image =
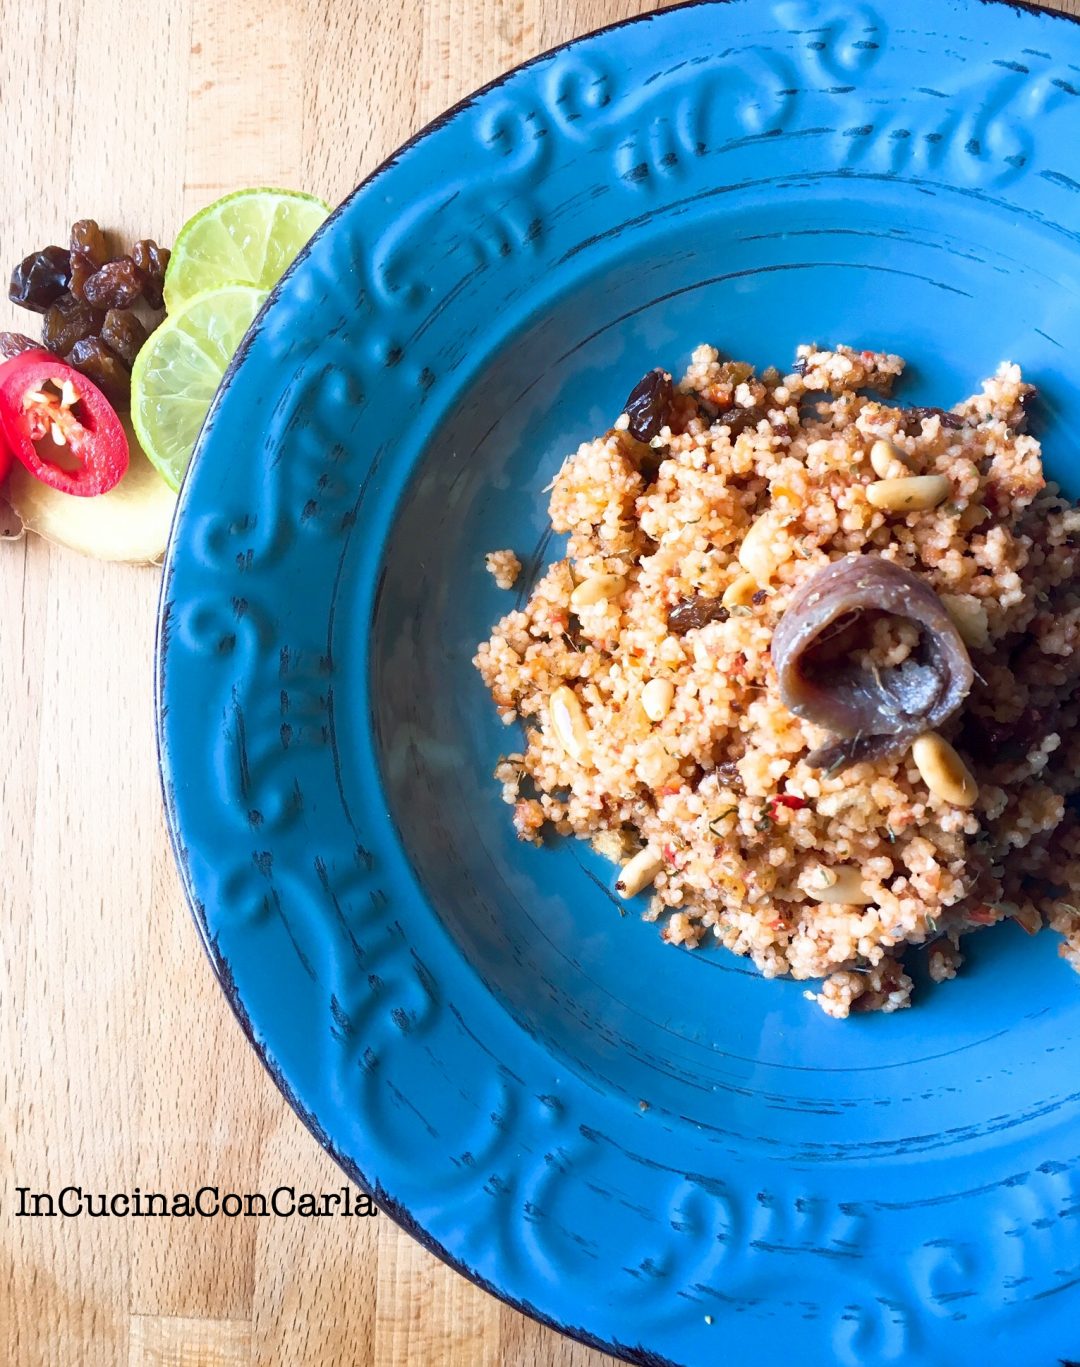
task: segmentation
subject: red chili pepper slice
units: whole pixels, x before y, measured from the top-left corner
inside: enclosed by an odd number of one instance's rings
[[[802,810],[808,805],[806,799],[795,794],[773,794],[767,801],[770,808],[770,815],[775,821],[778,808],[783,806],[793,810]]]
[[[83,497],[97,496],[116,486],[128,467],[129,454],[127,437],[119,417],[103,394],[90,380],[46,350],[24,352],[0,364],[0,431],[9,452],[42,482],[62,492]],[[74,468],[69,469],[44,457],[34,444],[51,436],[59,455],[61,449],[69,452]]]

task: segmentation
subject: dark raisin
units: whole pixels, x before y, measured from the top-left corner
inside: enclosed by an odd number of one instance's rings
[[[935,416],[939,418],[942,427],[955,430],[963,428],[965,424],[962,417],[937,407],[914,407],[901,410],[900,427],[908,435],[919,435],[923,419]]]
[[[13,271],[9,288],[9,299],[17,305],[38,313],[44,313],[67,288],[70,277],[70,260],[68,251],[57,246],[50,246],[26,257]]]
[[[71,294],[82,303],[85,299],[85,284],[96,272],[98,268],[86,257],[79,253],[71,253],[71,273],[69,289]]]
[[[636,462],[639,473],[648,485],[655,482],[658,476],[660,467],[670,454],[670,448],[665,446],[657,449],[643,444],[640,448],[642,454]]]
[[[724,760],[717,763],[714,770],[719,781],[726,786],[742,788],[743,780],[736,760]]]
[[[716,425],[729,427],[731,439],[735,438],[750,427],[754,427],[762,417],[762,411],[756,407],[748,408],[734,407],[726,410],[720,414],[716,420]]]
[[[612,429],[607,435],[616,437],[619,449],[642,477],[647,484],[653,483],[657,477],[660,465],[671,454],[668,447],[655,448],[632,437],[628,432]]]
[[[764,589],[760,589],[755,591],[751,598],[751,604],[759,606],[765,603],[769,596],[768,591]]]
[[[1013,721],[1003,722],[970,711],[966,713],[959,740],[961,746],[978,762],[989,764],[996,762],[1016,762],[1032,749],[1035,744],[1053,731],[1057,722],[1057,709],[1029,708]]]
[[[143,292],[143,279],[131,257],[121,257],[102,266],[84,282],[83,291],[85,302],[98,309],[130,308]]]
[[[64,355],[78,342],[99,332],[104,320],[104,314],[75,299],[71,294],[67,293],[60,296],[46,313],[43,325],[43,341],[46,347],[60,355]]]
[[[9,359],[28,350],[41,349],[41,343],[23,334],[5,331],[0,333],[0,358]]]
[[[67,354],[66,359],[69,364],[87,376],[113,403],[125,401],[130,394],[130,373],[119,358],[113,354],[99,337],[88,337],[76,343]]]
[[[83,257],[88,265],[95,271],[107,263],[109,259],[109,251],[105,237],[98,223],[90,218],[76,221],[72,226],[70,234],[70,252],[73,257],[77,254]]]
[[[155,309],[163,306],[163,286],[165,271],[170,258],[170,251],[157,245],[152,239],[144,239],[135,243],[132,252],[132,258],[143,280],[143,294],[148,304]]]
[[[85,300],[85,284],[109,259],[108,247],[102,230],[94,220],[84,219],[72,224],[70,236],[71,274],[70,291],[78,300]]]
[[[654,369],[646,374],[631,392],[623,408],[628,418],[628,431],[639,441],[647,443],[669,422],[674,396],[674,389],[670,375],[660,369]]]
[[[668,630],[675,635],[683,635],[690,631],[704,626],[713,621],[726,621],[729,616],[728,609],[722,605],[720,598],[695,597],[681,602],[669,611],[667,621]]]
[[[105,345],[130,368],[148,335],[145,327],[133,311],[112,309],[106,313],[100,336]]]
[[[1016,425],[1018,431],[1026,433],[1033,410],[1037,404],[1039,396],[1038,390],[1033,388],[1022,395],[1019,400],[1019,407],[1021,411],[1021,415]]]

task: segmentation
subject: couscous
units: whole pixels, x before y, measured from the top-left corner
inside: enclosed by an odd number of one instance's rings
[[[1076,690],[1080,636],[1080,511],[1044,482],[1039,442],[1026,429],[1033,388],[1010,363],[950,412],[886,403],[904,362],[892,354],[801,346],[791,373],[755,370],[699,346],[681,383],[659,369],[641,380],[612,428],[567,458],[550,488],[551,528],[569,536],[565,553],[479,647],[475,662],[505,722],[524,722],[524,745],[496,768],[519,836],[537,842],[547,830],[585,839],[620,866],[614,883],[621,896],[644,895],[666,941],[691,948],[709,940],[752,959],[765,975],[824,980],[810,995],[832,1016],[907,1006],[913,985],[901,956],[921,945],[934,980],[956,976],[961,936],[1010,916],[1032,934],[1046,924],[1065,936],[1061,953],[1080,968],[1080,835],[1071,802],[1080,769]],[[499,582],[513,583],[517,558],[503,551],[488,563]]]

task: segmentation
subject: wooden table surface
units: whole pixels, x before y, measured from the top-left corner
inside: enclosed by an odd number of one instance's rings
[[[16,1185],[54,1191],[71,1182],[91,1191],[191,1190],[210,1182],[225,1191],[266,1191],[283,1182],[316,1192],[337,1188],[341,1177],[263,1073],[218,990],[184,904],[164,832],[153,742],[151,668],[158,572],[94,562],[34,540],[0,547],[0,742],[2,797],[3,974],[0,978],[4,1180],[0,1195],[0,1359],[7,1367],[231,1367],[236,1364],[516,1367],[611,1362],[506,1308],[426,1253],[387,1218],[355,1220],[14,1219]],[[228,190],[255,183],[305,188],[335,202],[411,133],[469,91],[521,60],[577,34],[652,7],[634,0],[393,0],[50,0],[42,6],[5,4],[0,32],[0,82],[5,120],[0,205],[0,266],[64,235],[72,218],[91,215],[128,236],[152,235],[168,244],[187,214]],[[5,302],[0,327],[27,326]]]

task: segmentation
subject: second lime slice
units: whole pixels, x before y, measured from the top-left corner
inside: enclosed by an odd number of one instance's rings
[[[236,284],[197,295],[154,331],[138,354],[132,372],[131,407],[132,422],[143,450],[170,486],[177,490],[190,459],[201,426],[225,371],[247,329],[267,296],[264,290]]]
[[[165,277],[164,296],[168,313],[174,312],[199,293],[231,283],[244,283],[266,291],[272,288],[329,213],[329,206],[315,197],[296,191],[259,188],[237,191],[221,198],[188,219],[175,240]]]

